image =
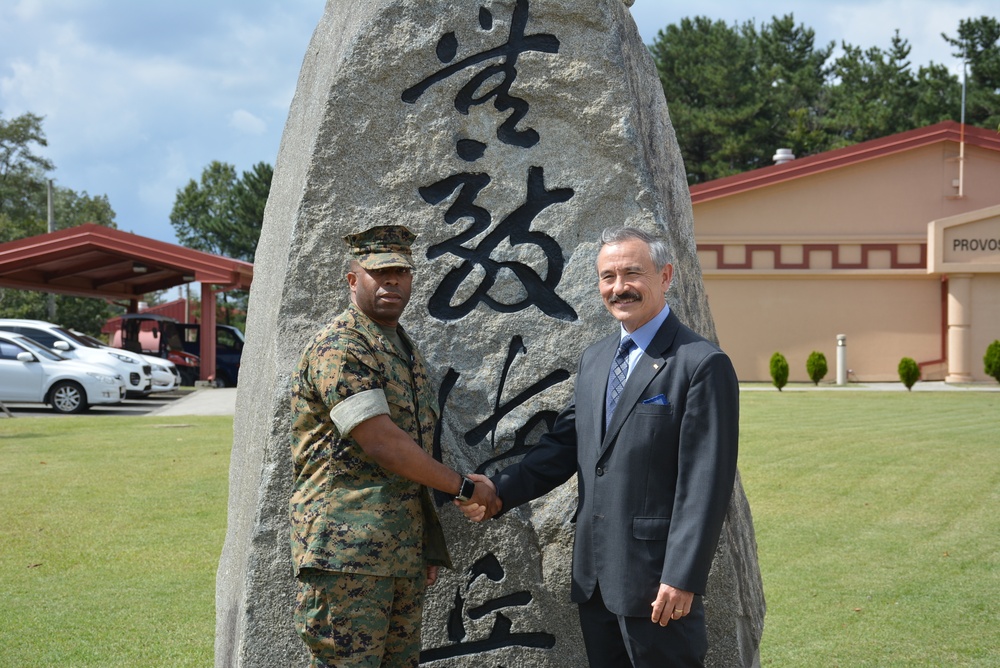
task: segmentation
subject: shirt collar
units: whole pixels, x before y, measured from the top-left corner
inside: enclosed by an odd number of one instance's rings
[[[640,350],[644,352],[648,349],[655,335],[667,318],[670,311],[669,305],[666,303],[661,311],[649,321],[632,333],[628,333],[623,326],[620,326],[620,340],[626,336],[630,336]]]

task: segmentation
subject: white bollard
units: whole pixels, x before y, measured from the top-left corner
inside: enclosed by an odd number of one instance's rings
[[[846,335],[840,334],[837,337],[837,385],[846,385],[848,371],[846,357]]]

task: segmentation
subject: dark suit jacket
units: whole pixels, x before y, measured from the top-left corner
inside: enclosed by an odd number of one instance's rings
[[[608,431],[604,434],[604,402],[608,376],[619,338],[617,333],[587,348],[580,362],[573,403],[560,414],[553,427],[521,460],[493,477],[506,510],[549,492],[577,472],[579,492],[572,574],[572,600],[581,603],[590,599],[598,581],[607,609],[618,615],[649,617],[660,582],[703,595],[735,479],[738,438],[738,382],[729,358],[711,343],[689,329],[671,312],[628,378]]]

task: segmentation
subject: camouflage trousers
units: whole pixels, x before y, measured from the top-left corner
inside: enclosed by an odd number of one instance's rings
[[[300,585],[294,617],[297,631],[312,653],[311,668],[417,668],[421,646],[420,631],[425,578],[396,578],[302,569],[298,577]]]

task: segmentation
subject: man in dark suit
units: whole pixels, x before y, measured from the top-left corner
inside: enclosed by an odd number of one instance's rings
[[[470,519],[480,520],[543,495],[577,474],[579,494],[572,574],[572,600],[578,603],[584,640],[591,668],[702,666],[707,652],[707,635],[702,598],[734,483],[738,440],[738,382],[729,358],[711,343],[682,324],[664,301],[673,273],[664,243],[639,229],[623,228],[603,232],[597,265],[600,293],[607,309],[621,324],[620,331],[587,348],[580,361],[573,402],[559,415],[552,429],[522,460],[489,479],[501,499],[492,506],[463,506]]]

